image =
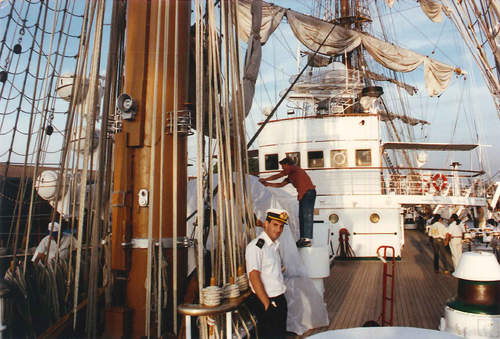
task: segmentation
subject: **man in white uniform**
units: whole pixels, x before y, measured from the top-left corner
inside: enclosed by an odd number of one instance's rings
[[[454,269],[456,269],[459,261],[462,254],[462,237],[465,230],[464,225],[459,219],[457,214],[452,214],[450,220],[452,221],[449,225],[447,229],[447,237],[449,240],[449,244],[451,252]]]
[[[47,250],[49,262],[56,258],[56,253],[59,252],[59,259],[67,259],[69,256],[70,249],[76,249],[77,241],[73,236],[68,234],[62,233],[59,240],[59,246],[57,246],[58,234],[60,231],[60,224],[56,222],[48,224],[48,229],[49,235],[45,236],[40,242],[36,249],[32,259],[33,262],[37,263],[41,261],[46,264],[47,260]]]
[[[287,222],[288,216],[286,211],[277,209],[270,209],[266,211],[267,216],[264,225],[264,231],[256,238],[249,243],[246,248],[246,266],[251,288],[253,293],[249,298],[249,305],[257,315],[259,324],[258,331],[259,338],[286,338],[287,303],[285,296],[286,286],[283,278],[278,239],[283,231],[284,224]]]
[[[446,237],[447,230],[446,226],[442,222],[443,220],[440,214],[435,214],[432,220],[429,232],[429,234],[432,239],[432,243],[434,254],[434,269],[436,273],[439,273],[439,259],[441,258],[444,268],[443,274],[450,274],[451,266],[448,260],[448,256],[445,248],[444,241]]]

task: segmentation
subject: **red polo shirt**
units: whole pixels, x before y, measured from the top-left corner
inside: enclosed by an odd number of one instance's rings
[[[315,186],[313,185],[311,180],[307,173],[301,168],[295,165],[289,165],[287,169],[280,172],[288,177],[284,179],[291,183],[297,189],[298,195],[298,200],[301,200],[306,192],[312,189],[315,189]]]

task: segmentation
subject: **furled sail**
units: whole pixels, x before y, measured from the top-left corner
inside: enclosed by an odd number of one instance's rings
[[[263,1],[263,9],[267,8],[266,14],[263,15],[260,35],[266,38],[285,13],[293,32],[299,41],[311,50],[319,50],[319,53],[332,56],[348,53],[361,45],[376,61],[385,67],[400,72],[409,72],[424,64],[424,74],[427,91],[430,96],[440,95],[448,86],[454,72],[461,75],[462,71],[459,68],[445,64],[415,52],[397,46],[364,33],[338,26],[333,27],[334,24],[291,10],[280,11],[278,6],[270,5]],[[239,12],[244,17],[250,17],[250,0],[240,0]],[[245,26],[245,20],[240,21],[240,31],[247,32],[251,29]]]
[[[262,44],[265,44],[269,37],[279,25],[285,12],[284,8],[261,1],[262,5],[262,14],[260,34],[260,40]],[[251,9],[253,0],[240,0],[238,8],[238,26],[239,38],[247,43],[251,33],[252,21],[252,16]]]
[[[442,93],[447,87],[454,72],[461,73],[456,67],[445,64],[420,54],[376,38],[370,35],[341,27],[337,25],[318,52],[329,55],[346,53],[351,51],[355,48],[362,44],[365,50],[380,64],[387,68],[401,72],[411,72],[424,63],[424,74],[427,91],[430,96],[436,96]],[[286,13],[288,20],[296,36],[304,45],[312,50],[316,50],[325,38],[326,34],[332,30],[332,24],[289,10]]]
[[[442,20],[441,9],[442,11],[442,4],[435,0],[420,0],[420,5],[422,10],[429,19],[434,22],[441,22]],[[385,0],[386,4],[391,8],[392,8],[395,2],[395,0]]]
[[[308,61],[308,65],[312,67],[325,67],[329,65],[333,62],[333,58],[331,57],[326,57],[309,52],[303,52],[304,55],[307,55]]]
[[[332,31],[332,24],[318,19],[314,17],[302,14],[291,10],[287,10],[286,15],[291,28],[297,39],[309,49],[315,51],[321,46],[319,53],[330,55],[337,55],[347,53],[352,51],[360,45],[361,41],[361,35],[357,32],[337,25]],[[321,45],[327,34],[331,32],[322,46]]]
[[[405,83],[392,78],[390,78],[384,75],[380,74],[367,70],[365,72],[367,77],[374,80],[379,81],[387,81],[392,83],[399,87],[404,89],[408,94],[413,96],[413,95],[417,93],[417,88],[408,84]]]
[[[397,119],[401,120],[404,123],[414,126],[419,124],[424,125],[429,124],[429,122],[428,121],[414,118],[404,115],[395,114],[390,112],[379,112],[379,114],[380,120],[385,121]]]
[[[442,9],[442,4],[437,1],[433,0],[420,0],[420,4],[421,8],[423,11],[431,21],[436,22],[440,22],[442,21],[442,17],[441,13]]]

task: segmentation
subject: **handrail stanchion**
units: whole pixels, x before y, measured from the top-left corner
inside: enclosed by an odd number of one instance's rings
[[[232,312],[230,311],[226,313],[226,338],[228,339],[232,339]]]
[[[186,339],[191,339],[191,316],[189,315],[185,315],[185,319],[186,333]]]

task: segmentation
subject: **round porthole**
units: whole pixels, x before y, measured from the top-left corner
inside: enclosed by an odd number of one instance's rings
[[[339,218],[337,214],[334,213],[330,215],[329,218],[329,219],[332,224],[336,224],[339,220]]]
[[[380,217],[379,214],[375,213],[372,213],[370,216],[370,221],[373,223],[377,223],[380,221]]]
[[[334,162],[336,166],[340,166],[345,165],[346,161],[346,158],[344,153],[338,152],[340,153],[336,153],[333,158],[334,158]]]

